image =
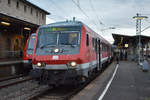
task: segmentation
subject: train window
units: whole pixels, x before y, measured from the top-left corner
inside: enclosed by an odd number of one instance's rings
[[[105,45],[103,43],[103,51],[105,51]]]
[[[97,39],[94,39],[95,45],[95,51],[99,50],[97,49],[99,48]]]
[[[104,46],[105,45],[101,44],[102,51],[104,51]]]
[[[78,33],[62,33],[60,34],[59,35],[59,44],[62,45],[77,45],[78,43]]]
[[[43,33],[45,34],[40,34],[39,38],[40,42],[39,40],[39,46],[40,48],[47,47],[51,45],[56,45],[57,43],[57,33],[53,33],[49,34],[50,33]]]
[[[92,38],[92,45],[94,49],[95,47],[95,38]]]
[[[89,46],[89,35],[87,33],[86,38],[86,45]]]
[[[103,52],[107,51],[107,47],[103,42],[102,47],[102,51],[105,51]]]
[[[106,44],[106,51],[108,51],[108,46]]]
[[[107,46],[105,44],[105,53],[107,50]]]
[[[92,45],[94,48],[94,38],[92,38]]]

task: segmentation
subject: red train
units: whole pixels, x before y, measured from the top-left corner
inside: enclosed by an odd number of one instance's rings
[[[32,68],[32,60],[34,45],[36,33],[32,33],[27,40],[26,44],[25,45],[23,57],[23,64],[25,72],[26,73],[28,73]]]
[[[112,47],[110,43],[108,42],[98,34],[96,33],[86,25],[79,21],[68,21],[64,22],[59,22],[46,25],[42,26],[40,26],[38,30],[37,30],[35,42],[33,56],[32,63],[33,69],[31,73],[33,77],[40,79],[40,81],[44,82],[51,85],[60,84],[73,83],[71,82],[78,83],[83,82],[93,74],[94,72],[102,69],[102,65],[106,63],[110,63],[112,59]]]

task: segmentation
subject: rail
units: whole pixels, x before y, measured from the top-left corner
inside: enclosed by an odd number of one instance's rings
[[[26,81],[32,80],[34,78],[28,77],[20,77],[13,80],[12,78],[12,80],[2,81],[0,84],[0,89],[8,87],[14,85],[25,82]]]
[[[3,78],[0,78],[0,82],[7,81],[8,80],[17,78],[25,76],[22,74],[19,75],[16,75]]]

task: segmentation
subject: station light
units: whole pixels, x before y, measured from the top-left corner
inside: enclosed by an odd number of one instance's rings
[[[25,30],[30,30],[32,29],[28,27],[24,27]]]
[[[132,18],[137,19],[145,19],[149,17],[145,16],[135,16]]]
[[[10,23],[2,21],[1,24],[6,26],[10,26]]]
[[[125,44],[125,47],[128,48],[128,44]]]

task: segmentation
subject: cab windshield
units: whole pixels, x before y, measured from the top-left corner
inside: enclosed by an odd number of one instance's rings
[[[60,33],[59,35],[59,39],[58,44],[61,45],[77,45],[78,43],[78,33],[72,33],[74,32],[70,33]]]
[[[58,46],[63,45],[72,45],[70,46],[74,45],[74,46],[79,44],[79,32],[77,31],[68,31],[64,32],[43,32],[45,33],[41,32],[40,31],[39,37],[38,41],[39,40],[38,46],[39,48],[43,48],[52,46],[56,46],[60,45]]]

